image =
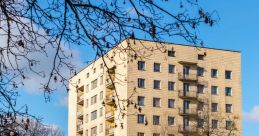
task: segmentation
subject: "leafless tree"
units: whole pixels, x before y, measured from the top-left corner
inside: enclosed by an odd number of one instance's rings
[[[205,136],[233,136],[237,135],[238,129],[237,130],[238,117],[234,115],[227,115],[225,111],[219,107],[218,112],[211,112],[211,108],[210,102],[207,98],[205,99],[200,100],[205,103],[203,107],[198,109],[198,115],[197,122],[193,124],[195,129],[197,129],[198,135]],[[214,126],[213,125],[212,120],[217,120],[218,123],[217,123],[216,127]],[[224,125],[224,126],[221,124],[226,124],[226,121],[231,121],[231,124],[228,126]]]
[[[27,108],[16,108],[16,100],[19,95],[17,89],[25,84],[23,81],[29,77],[28,72],[32,72],[40,77],[48,79],[42,85],[42,89],[48,102],[50,94],[56,89],[51,86],[51,83],[58,82],[68,89],[68,80],[61,69],[66,69],[76,74],[76,67],[70,61],[74,54],[66,54],[64,47],[70,47],[74,48],[77,46],[91,46],[97,57],[101,57],[110,49],[124,39],[129,37],[134,38],[143,38],[158,41],[172,37],[180,37],[191,44],[200,45],[204,45],[198,34],[199,27],[202,25],[213,26],[217,20],[213,19],[214,12],[209,13],[202,8],[197,0],[181,0],[177,1],[161,0],[157,1],[149,0],[101,0],[99,1],[89,0],[2,0],[0,2],[0,37],[3,42],[0,46],[0,98],[1,102],[0,111],[0,115],[13,114],[27,114]],[[54,50],[55,53],[52,60],[52,65],[49,72],[40,71],[35,67],[41,63],[37,58],[33,57],[33,54],[49,55],[49,50]],[[137,53],[133,57],[140,57]]]
[[[27,131],[21,131],[24,129],[21,129],[20,134],[20,135],[37,136],[64,136],[64,135],[61,129],[56,126],[52,125],[45,125],[40,122],[36,120],[33,120],[33,119],[29,122]]]
[[[61,129],[56,126],[52,125],[45,125],[41,123],[41,120],[37,119],[34,117],[33,117],[26,115],[27,116],[25,119],[25,116],[16,116],[9,113],[8,115],[1,115],[1,120],[0,135],[13,136],[21,136],[19,135],[26,136],[62,136],[64,135]]]

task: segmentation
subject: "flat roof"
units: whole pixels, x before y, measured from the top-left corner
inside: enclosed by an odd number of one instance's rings
[[[127,39],[138,40],[152,42],[156,42],[168,44],[172,44],[182,46],[188,46],[191,47],[189,46],[195,47],[199,47],[199,46],[184,44],[177,43],[162,41],[157,41],[145,39],[137,38],[132,39],[134,38],[127,38],[122,41],[125,41]],[[200,46],[202,48],[210,49],[217,50],[228,51],[232,52],[236,52],[240,53],[242,51],[227,49],[213,48],[212,47]]]

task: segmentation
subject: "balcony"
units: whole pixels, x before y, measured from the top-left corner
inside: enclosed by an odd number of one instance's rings
[[[111,111],[106,112],[106,113],[105,117],[107,121],[113,122],[114,120],[114,111],[111,110]]]
[[[78,111],[77,114],[77,118],[83,120],[83,112]]]
[[[114,84],[115,78],[115,71],[116,67],[115,66],[111,68],[107,70],[106,78],[107,76],[106,81],[106,88],[113,89],[115,88]]]
[[[114,135],[115,123],[113,122],[114,123],[106,122],[106,126],[105,130],[106,136],[113,136]]]
[[[188,126],[180,125],[178,129],[178,132],[181,133],[185,134],[189,134],[192,133],[190,134],[197,133],[198,133],[198,128],[194,126]]]
[[[105,104],[110,105],[114,105],[115,103],[115,98],[113,94],[114,93],[109,93],[108,95],[107,93],[105,100]]]
[[[188,74],[178,73],[178,79],[182,81],[197,81],[198,80],[198,76],[195,74]]]
[[[179,114],[182,116],[197,116],[198,114],[198,110],[195,108],[183,109],[185,108],[179,108]]]
[[[197,65],[198,62],[196,61],[179,61],[178,63],[185,65]]]
[[[106,136],[113,136],[114,134],[114,129],[116,128],[107,128],[106,131]]]
[[[82,134],[83,134],[83,123],[82,125],[81,123],[77,125],[77,133]]]
[[[77,97],[77,103],[81,105],[85,104],[84,103],[84,95],[80,95],[82,96]]]
[[[204,87],[207,87],[208,85],[208,81],[203,80],[202,81],[200,77],[198,80],[198,84],[204,85]]]
[[[197,99],[198,98],[198,94],[197,91],[187,91],[179,90],[179,95],[178,93],[179,98],[186,99]]]
[[[114,80],[115,78],[110,79],[109,76],[106,80],[106,88],[110,89],[114,89],[115,88],[114,84]],[[112,83],[112,81],[113,81],[113,82]]]

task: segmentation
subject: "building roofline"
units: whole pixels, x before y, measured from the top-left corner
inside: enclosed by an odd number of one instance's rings
[[[145,39],[137,38],[128,38],[130,37],[126,38],[120,42],[116,45],[115,45],[106,52],[105,53],[105,54],[112,50],[113,49],[117,46],[122,43],[126,40],[130,39],[131,40],[137,40],[142,41],[153,42],[157,42],[167,44],[172,44],[180,46],[186,46],[190,47],[190,46],[194,47],[198,47],[194,45],[182,44],[177,43],[162,41],[158,41]],[[99,57],[95,59],[94,59],[84,67],[76,73],[77,74],[72,76],[68,79],[70,80],[71,79],[79,73],[85,69],[92,64],[101,57],[101,56]],[[209,49],[218,50],[225,51],[234,52],[241,53],[241,51],[236,50],[224,49],[214,48],[202,46],[201,48]]]
[[[182,46],[187,46],[191,47],[189,46],[198,47],[197,45],[185,44],[176,43],[163,41],[157,41],[145,39],[137,38],[132,39],[134,38],[127,38],[124,40],[128,39],[145,41],[152,42],[157,42],[167,44],[172,44]],[[237,50],[225,49],[215,48],[209,47],[201,46],[201,48],[210,49],[216,50],[227,51],[241,53],[241,51]]]

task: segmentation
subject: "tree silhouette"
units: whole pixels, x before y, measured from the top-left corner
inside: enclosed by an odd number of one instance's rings
[[[213,26],[217,21],[211,17],[215,12],[210,13],[204,10],[199,4],[198,0],[182,0],[176,1],[162,0],[158,1],[148,0],[102,0],[98,1],[88,0],[44,0],[2,0],[0,3],[0,37],[3,42],[0,46],[0,101],[1,99],[0,114],[3,115],[10,114],[14,116],[18,114],[21,116],[27,115],[27,108],[16,108],[16,100],[19,94],[17,89],[24,85],[24,80],[30,78],[27,72],[32,72],[38,76],[46,79],[46,82],[41,83],[45,98],[48,102],[51,93],[55,90],[50,84],[58,82],[68,89],[68,80],[61,69],[66,69],[76,74],[76,66],[71,63],[72,54],[66,52],[64,47],[91,46],[94,50],[97,57],[101,57],[116,44],[129,37],[134,38],[143,38],[157,41],[161,41],[168,37],[180,37],[190,43],[197,45],[204,45],[198,34],[199,27],[203,24],[209,26]],[[55,52],[51,62],[51,67],[48,68],[49,72],[41,71],[35,67],[41,63],[37,58],[33,57],[33,54],[49,55],[49,50]],[[140,57],[137,53],[134,58]]]

